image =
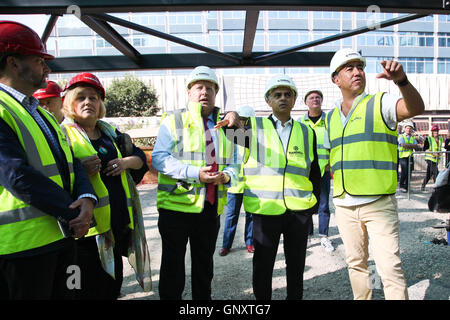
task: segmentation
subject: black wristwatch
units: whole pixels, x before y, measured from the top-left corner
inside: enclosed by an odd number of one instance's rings
[[[403,79],[399,81],[394,81],[395,84],[400,87],[407,86],[405,85],[409,84],[409,81],[406,75],[405,75],[404,79]]]

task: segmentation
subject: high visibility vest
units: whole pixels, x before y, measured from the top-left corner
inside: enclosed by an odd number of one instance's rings
[[[5,255],[41,247],[62,239],[63,235],[54,217],[18,199],[10,192],[0,185],[0,255]],[[63,181],[50,147],[41,129],[26,109],[7,93],[0,91],[0,117],[12,128],[27,156],[28,164],[58,185],[63,189]],[[48,122],[57,134],[57,138],[68,164],[70,179],[70,192],[73,192],[74,181],[73,160],[70,148],[55,118],[45,110],[38,106],[38,111]]]
[[[243,165],[241,165],[239,174],[237,178],[237,182],[235,186],[232,186],[228,188],[227,192],[230,193],[236,193],[234,194],[242,193],[244,192],[244,188],[245,182],[243,170]],[[237,145],[238,149],[239,157],[243,159],[248,155],[248,148],[244,148],[243,146]]]
[[[440,136],[438,137],[438,141],[440,142],[437,143],[434,137],[428,136],[430,137],[427,137],[429,145],[429,151],[441,151],[442,146],[443,142],[443,138]],[[425,160],[429,160],[436,163],[439,163],[440,159],[440,154],[434,154],[434,155],[430,153],[425,153]]]
[[[327,113],[323,112],[320,118],[315,124],[309,117],[307,112],[301,120],[301,122],[308,125],[315,131],[317,147],[318,161],[321,171],[321,175],[322,177],[325,171],[325,167],[329,164],[329,150],[324,147],[325,125],[326,114]]]
[[[405,158],[409,157],[413,152],[413,149],[407,149],[400,146],[398,150],[399,150],[399,158]],[[415,138],[412,136],[410,136],[408,140],[407,136],[404,134],[400,136],[402,136],[404,140],[404,143],[409,144],[414,144]]]
[[[351,195],[380,195],[395,194],[397,183],[397,131],[387,127],[382,117],[381,108],[381,99],[384,93],[380,92],[375,95],[366,95],[350,112],[349,119],[343,128],[338,107],[327,114],[327,131],[331,145],[330,158],[330,164],[333,175],[333,197],[339,197],[345,192]]]
[[[98,199],[98,203],[94,209],[94,217],[97,225],[91,228],[86,236],[90,236],[104,233],[111,228],[110,222],[111,220],[111,216],[108,191],[101,179],[99,172],[93,175],[89,175],[89,179],[94,189]],[[75,123],[67,123],[67,117],[62,126],[64,132],[69,140],[71,146],[75,156],[81,160],[83,159],[97,154],[84,130]]]
[[[174,143],[174,147],[172,155],[183,163],[199,167],[206,167],[206,144],[205,131],[201,113],[202,105],[199,103],[190,102],[187,109],[179,109],[167,115],[172,136]],[[206,194],[206,188],[204,183],[196,183],[188,184],[183,181],[174,179],[159,172],[158,175],[157,208],[161,208],[174,211],[193,213],[199,213],[203,210]],[[233,155],[233,151],[231,143],[226,137],[223,130],[217,130],[218,144],[218,150],[216,150],[216,159],[218,166],[218,170],[222,171],[231,160]],[[222,185],[217,186],[218,198],[218,214],[222,213],[227,200],[227,196],[226,187]],[[217,120],[219,120],[219,114],[217,114]]]
[[[256,214],[271,215],[281,215],[288,210],[297,211],[309,209],[315,205],[317,200],[313,193],[313,186],[309,178],[311,164],[314,159],[313,140],[313,132],[311,128],[304,124],[294,121],[291,131],[286,153],[276,130],[271,120],[267,118],[251,117],[252,135],[251,147],[248,159],[244,165],[244,175],[245,183],[243,200],[245,211]]]

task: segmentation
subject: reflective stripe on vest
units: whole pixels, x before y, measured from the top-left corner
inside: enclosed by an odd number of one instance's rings
[[[111,216],[108,191],[101,179],[99,172],[93,175],[89,175],[89,179],[93,187],[98,199],[98,203],[94,209],[94,216],[96,223],[95,227],[90,228],[87,237],[90,236],[100,234],[110,230],[111,226],[110,224]],[[81,160],[93,155],[96,155],[97,153],[83,129],[82,129],[75,124],[63,123],[62,127],[69,141],[75,156]]]
[[[2,186],[0,186],[0,239],[0,255],[15,253],[47,245],[63,238],[62,234],[54,217],[39,210],[18,199]],[[44,135],[35,121],[25,108],[7,93],[0,91],[0,116],[11,128],[15,133],[26,154],[28,163],[35,169],[63,188],[63,183],[55,159]],[[45,118],[57,134],[57,138],[67,162],[70,176],[70,192],[72,192],[74,183],[73,163],[72,154],[66,140],[54,118],[42,108],[38,108],[38,112]]]
[[[326,113],[322,112],[320,119],[315,123],[311,121],[307,112],[302,118],[301,122],[305,124],[310,126],[315,132],[316,136],[316,140],[318,159],[319,164],[321,171],[321,175],[322,177],[325,171],[325,167],[329,164],[329,150],[324,147],[325,125]]]
[[[437,144],[435,138],[430,136],[428,137],[427,137],[429,145],[429,151],[441,151],[441,147],[443,143],[443,139],[440,135],[438,139],[440,141]],[[440,154],[436,153],[437,154],[429,153],[425,153],[425,160],[429,160],[436,163],[439,163],[440,159]]]
[[[345,192],[351,195],[376,195],[395,194],[397,182],[397,131],[389,129],[385,124],[381,112],[381,101],[383,93],[379,92],[375,95],[367,95],[353,108],[348,116],[349,119],[343,129],[341,120],[340,111],[337,107],[327,115],[327,130],[331,145],[330,163],[333,174],[333,196],[338,197]]]
[[[313,131],[307,125],[294,121],[286,153],[272,121],[268,118],[250,117],[252,129],[252,139],[249,157],[244,166],[245,185],[244,192],[244,207],[247,212],[266,215],[279,215],[284,213],[287,209],[295,211],[305,210],[314,206],[317,201],[312,191],[313,187],[309,179],[311,164],[314,159],[313,140]]]
[[[184,163],[199,167],[206,166],[205,130],[201,114],[201,104],[190,102],[187,109],[176,110],[172,113],[168,115],[170,124],[170,128],[174,144],[172,155],[173,156]],[[205,200],[206,190],[205,185],[201,183],[197,184],[188,184],[165,175],[159,172],[158,177],[157,208],[162,208],[173,211],[195,213],[200,213],[203,209]],[[222,171],[233,155],[231,144],[227,139],[223,130],[217,130],[218,140],[218,150],[216,150],[216,157],[218,165],[218,170]],[[226,188],[222,185],[218,185],[218,214],[221,214],[226,203],[227,195]],[[219,119],[219,113],[216,118]]]

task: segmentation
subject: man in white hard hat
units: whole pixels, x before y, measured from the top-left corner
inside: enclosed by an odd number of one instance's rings
[[[398,140],[399,162],[401,168],[400,183],[400,190],[405,193],[408,191],[410,176],[408,176],[408,165],[410,166],[409,172],[412,172],[414,158],[410,157],[414,150],[419,151],[420,147],[416,138],[413,133],[414,126],[412,122],[408,121],[409,122],[404,123],[403,128],[404,133],[398,136]]]
[[[152,155],[152,164],[159,172],[158,179],[157,206],[159,213],[158,227],[162,238],[162,254],[160,271],[159,292],[161,299],[181,300],[185,281],[185,253],[188,240],[190,244],[192,267],[192,298],[196,300],[211,300],[211,283],[213,276],[213,256],[220,224],[219,216],[226,204],[226,188],[235,184],[240,168],[232,143],[227,139],[223,129],[215,130],[221,126],[240,127],[237,112],[228,113],[223,120],[219,119],[219,108],[215,106],[216,95],[219,89],[219,83],[215,72],[206,66],[199,66],[189,74],[187,87],[189,102],[187,108],[177,110],[163,118]],[[233,164],[225,163],[231,159]]]
[[[321,241],[321,245],[327,252],[331,252],[335,250],[334,246],[328,236],[330,216],[329,202],[330,186],[330,181],[329,150],[324,147],[325,125],[325,121],[326,113],[322,111],[323,94],[321,90],[314,88],[307,91],[304,97],[304,102],[308,108],[308,112],[298,120],[303,123],[309,125],[315,132],[317,140],[317,149],[319,165],[321,170],[321,190],[319,207],[318,212],[318,219],[319,223],[318,230]],[[313,235],[313,226],[311,223],[311,228],[309,233],[310,237]]]
[[[265,100],[273,112],[268,118],[256,117],[250,118],[251,141],[248,156],[244,164],[244,205],[245,211],[253,214],[253,243],[255,250],[253,260],[253,291],[257,300],[270,300],[272,295],[272,275],[280,238],[282,234],[286,263],[287,299],[303,299],[303,275],[305,264],[307,238],[312,215],[317,209],[320,192],[320,176],[314,131],[308,126],[292,119],[291,113],[298,95],[296,86],[290,77],[282,74],[269,79],[265,94]]]
[[[397,123],[422,113],[425,106],[420,95],[408,79],[401,64],[393,60],[380,62],[384,72],[377,75],[377,79],[386,79],[395,83],[399,89],[402,96],[396,96],[380,92],[374,95],[365,93],[366,77],[364,70],[366,61],[356,50],[346,48],[336,52],[330,63],[330,74],[332,82],[339,87],[343,97],[337,101],[334,109],[327,114],[326,125],[330,147],[330,164],[333,175],[333,201],[336,209],[335,214],[338,227],[343,240],[351,285],[355,299],[371,299],[372,293],[368,264],[369,252],[368,247],[370,239],[377,270],[383,281],[385,299],[408,299],[407,285],[402,271],[399,246],[399,237],[397,203],[395,196],[397,181]]]
[[[228,188],[227,211],[225,221],[222,247],[219,251],[219,256],[226,256],[231,250],[234,239],[240,212],[243,201],[244,181],[243,172],[243,168],[241,165],[241,171],[238,178],[238,182],[235,186]],[[251,213],[246,212],[245,217],[244,238],[247,250],[250,254],[254,252],[252,233],[253,226],[252,215]],[[254,109],[249,106],[243,106],[237,110],[241,124],[244,128],[248,128],[249,117],[256,117]],[[243,156],[244,149],[240,147],[240,155]]]

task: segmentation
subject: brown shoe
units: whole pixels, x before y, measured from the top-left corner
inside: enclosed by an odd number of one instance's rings
[[[223,248],[219,250],[219,255],[222,256],[226,256],[230,251],[230,249]]]
[[[255,250],[253,245],[248,245],[246,246],[249,253],[254,253]]]

